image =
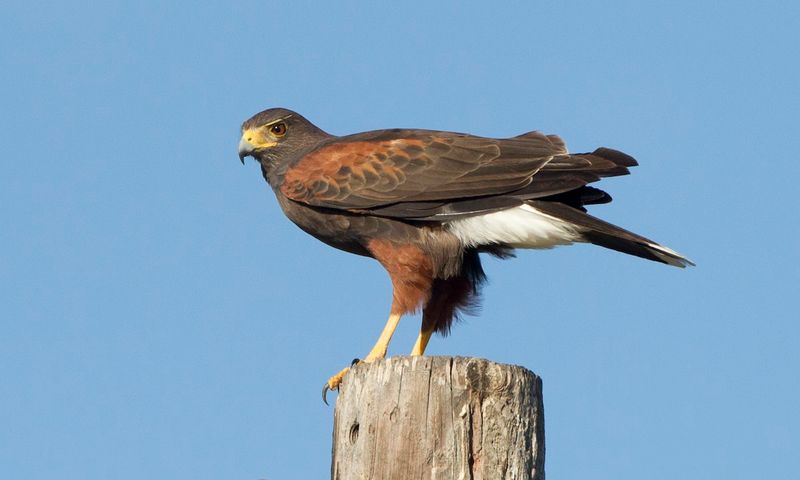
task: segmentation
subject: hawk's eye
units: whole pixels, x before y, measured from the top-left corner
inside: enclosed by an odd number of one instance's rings
[[[285,135],[287,130],[286,124],[281,122],[273,125],[270,128],[270,132],[274,135],[279,137]]]

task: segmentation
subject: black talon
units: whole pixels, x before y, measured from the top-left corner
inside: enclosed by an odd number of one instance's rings
[[[328,385],[327,381],[323,388],[322,393],[322,398],[325,405],[328,405],[327,398],[327,392],[331,390],[333,390],[329,387],[329,383]],[[358,358],[354,358],[349,366],[352,367],[361,362],[362,361]],[[336,389],[337,391],[338,389],[338,385]]]
[[[327,381],[322,390],[322,395],[323,403],[327,406],[329,405],[326,398],[328,390],[329,391],[330,390],[328,384],[327,385]]]

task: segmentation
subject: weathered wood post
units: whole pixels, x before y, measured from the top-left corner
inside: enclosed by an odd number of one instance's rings
[[[395,357],[380,362],[356,365],[345,378],[336,401],[333,438],[332,480],[491,479],[544,480],[544,422],[541,379],[523,367],[499,364],[482,359],[454,357]]]

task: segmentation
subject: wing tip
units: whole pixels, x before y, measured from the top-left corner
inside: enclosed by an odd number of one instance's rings
[[[638,166],[638,162],[633,157],[618,150],[605,147],[600,147],[590,154],[604,158],[613,162],[617,165],[623,167],[631,167]]]

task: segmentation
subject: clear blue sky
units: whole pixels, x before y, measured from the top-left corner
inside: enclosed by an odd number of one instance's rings
[[[281,106],[299,111],[328,132],[343,134],[386,127],[423,127],[505,137],[536,129],[561,135],[574,152],[607,146],[627,151],[642,163],[630,176],[603,182],[616,201],[592,212],[657,240],[691,257],[699,267],[682,271],[587,245],[521,254],[514,261],[489,261],[483,313],[458,325],[448,339],[434,338],[428,353],[482,357],[526,366],[544,378],[549,479],[722,479],[787,478],[795,474],[800,432],[800,324],[796,304],[800,292],[798,196],[800,113],[800,7],[791,2],[507,2],[503,5],[415,2],[378,6],[373,2],[174,2],[5,2],[0,8],[0,219],[0,477],[7,479],[315,479],[328,477],[333,409],[320,403],[322,381],[371,347],[385,320],[390,300],[389,280],[376,262],[332,250],[286,221],[254,162],[238,164],[239,123],[263,108]],[[420,324],[414,316],[403,321],[389,353],[407,354]]]

